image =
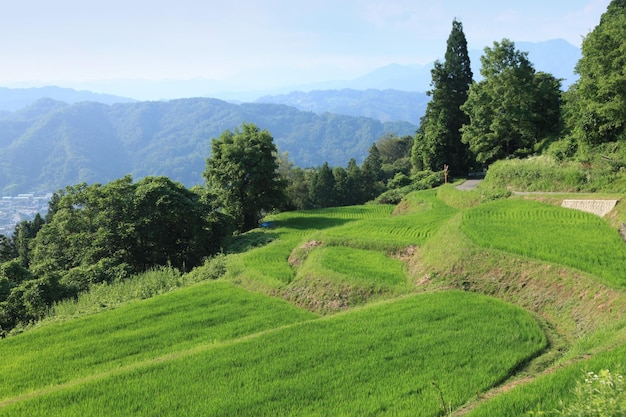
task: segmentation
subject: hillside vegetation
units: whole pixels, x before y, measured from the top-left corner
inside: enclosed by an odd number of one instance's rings
[[[206,160],[211,154],[211,139],[219,136],[224,131],[245,122],[257,124],[273,132],[279,152],[288,152],[291,160],[302,167],[318,166],[326,161],[333,165],[345,165],[352,157],[362,160],[371,144],[386,134],[412,135],[417,127],[407,122],[381,122],[372,118],[348,116],[330,113],[316,114],[277,104],[232,104],[221,100],[196,98],[157,102],[123,103],[108,105],[92,102],[69,104],[44,98],[30,106],[0,118],[0,192],[12,194],[31,192],[35,190],[54,191],[70,184],[87,183],[104,183],[129,174],[136,178],[162,175],[190,187],[199,184]]]
[[[3,381],[0,416],[135,415],[382,415],[522,415],[530,411],[553,410],[574,399],[573,386],[587,371],[624,370],[626,275],[617,268],[607,276],[568,254],[579,251],[590,259],[616,259],[625,247],[611,221],[557,207],[557,196],[550,202],[524,201],[526,195],[489,203],[485,190],[462,192],[449,185],[410,194],[398,205],[368,205],[283,213],[267,218],[271,226],[235,236],[225,257],[225,274],[215,282],[214,266],[209,263],[181,276],[172,276],[171,292],[145,300],[97,307],[73,318],[67,315],[44,321],[35,328],[0,342],[0,365]],[[544,227],[547,219],[557,225],[541,235],[553,244],[529,250],[525,238]],[[588,232],[590,245],[570,237],[575,229]],[[521,239],[509,239],[512,229]],[[503,227],[490,227],[495,218]],[[530,196],[537,201],[547,195]]]

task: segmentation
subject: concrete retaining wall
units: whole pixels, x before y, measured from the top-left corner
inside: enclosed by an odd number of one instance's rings
[[[574,209],[583,211],[591,213],[602,217],[609,213],[614,208],[618,201],[619,200],[563,200],[562,207]]]

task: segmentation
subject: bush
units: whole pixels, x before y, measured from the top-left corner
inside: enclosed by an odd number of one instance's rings
[[[574,390],[575,397],[572,402],[559,411],[557,415],[569,417],[603,417],[622,416],[626,415],[626,392],[624,384],[623,376],[617,373],[613,374],[608,370],[601,370],[598,374],[591,372],[587,373],[583,382],[578,382]]]
[[[438,172],[428,171],[421,171],[414,174],[410,179],[410,184],[397,188],[386,191],[376,198],[375,202],[379,204],[398,204],[406,194],[415,191],[425,190],[434,188],[444,183],[444,174],[442,171]]]
[[[500,160],[490,166],[485,179],[484,187],[493,188],[505,188],[520,191],[578,191],[588,188],[588,175],[580,164],[572,162],[560,163],[553,157],[545,155],[523,159]]]

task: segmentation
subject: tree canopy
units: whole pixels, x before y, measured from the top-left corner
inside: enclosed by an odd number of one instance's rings
[[[580,77],[577,83],[573,85],[573,97],[571,101],[571,122],[575,136],[584,143],[594,145],[626,139],[626,0],[612,0],[599,23],[584,39],[582,45],[582,57],[579,61],[576,70]]]
[[[234,131],[226,130],[217,139],[213,139],[211,157],[207,159],[204,174],[209,195],[213,198],[219,209],[231,216],[237,229],[241,231],[245,231],[257,227],[263,213],[279,207],[285,203],[285,191],[286,183],[278,173],[277,150],[270,133],[266,130],[261,130],[255,125],[245,123]]]
[[[460,107],[469,117],[469,123],[462,127],[462,141],[467,144],[479,164],[486,166],[497,160],[512,156],[523,157],[534,153],[536,145],[546,138],[559,132],[560,126],[560,81],[548,73],[536,72],[526,53],[516,50],[514,43],[504,38],[501,43],[495,42],[492,48],[487,47],[481,59],[482,66],[481,73],[484,79],[470,87],[467,102]]]

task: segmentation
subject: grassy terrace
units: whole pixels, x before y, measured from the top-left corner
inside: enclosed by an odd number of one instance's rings
[[[226,256],[227,274],[217,281],[204,282],[141,301],[129,302],[115,309],[60,322],[50,322],[0,343],[0,416],[184,416],[365,415],[432,416],[448,415],[519,416],[531,411],[552,411],[571,398],[574,385],[586,371],[626,371],[626,298],[624,294],[626,249],[611,221],[542,203],[512,198],[487,203],[480,191],[462,193],[447,185],[437,190],[412,193],[399,206],[370,205],[272,215],[273,227],[240,235]],[[203,275],[203,266],[194,271],[194,281]]]
[[[491,298],[459,292],[450,292],[415,296],[319,320],[314,320],[227,342],[215,343],[182,355],[169,355],[138,363],[121,371],[116,369],[54,389],[43,389],[30,398],[7,405],[0,409],[0,415],[20,416],[207,415],[299,415],[303,416],[332,414],[361,416],[386,411],[407,415],[437,415],[440,408],[437,392],[431,383],[436,380],[452,406],[463,404],[477,392],[492,387],[507,377],[519,366],[544,348],[546,340],[537,323],[523,310]],[[81,366],[82,360],[70,360],[66,367]],[[67,355],[75,348],[67,346],[60,349]],[[89,339],[95,344],[100,336],[93,334]],[[230,327],[228,322],[214,327]]]

